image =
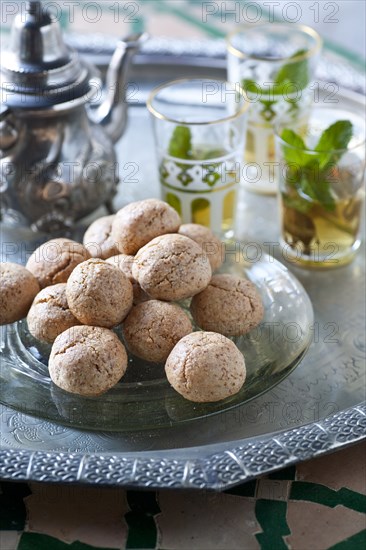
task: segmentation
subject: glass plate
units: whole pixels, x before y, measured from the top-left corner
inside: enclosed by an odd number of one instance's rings
[[[47,364],[50,346],[42,345],[31,336],[25,320],[3,328],[1,368],[1,403],[28,414],[80,428],[107,431],[128,431],[162,427],[193,420],[228,410],[262,394],[277,384],[295,368],[306,352],[310,344],[313,319],[313,312],[310,300],[301,284],[282,264],[268,255],[250,263],[244,263],[238,247],[235,254],[227,254],[228,258],[220,271],[245,276],[258,286],[265,308],[263,323],[249,334],[233,339],[245,357],[247,369],[247,380],[239,393],[221,402],[204,404],[187,401],[171,388],[165,377],[163,364],[153,364],[130,356],[128,369],[120,383],[107,393],[97,398],[85,398],[70,394],[56,387],[49,378]],[[182,306],[188,308],[190,302],[186,301]],[[115,331],[121,336],[119,328]]]

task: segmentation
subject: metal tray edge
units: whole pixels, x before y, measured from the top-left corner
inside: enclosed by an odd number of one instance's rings
[[[231,449],[209,455],[205,458],[186,459],[166,458],[145,458],[137,455],[68,453],[63,452],[25,451],[14,449],[0,449],[0,479],[11,481],[32,481],[52,483],[70,483],[157,489],[175,488],[224,490],[251,479],[290,465],[331,452],[360,441],[366,438],[366,401],[357,406],[346,409],[321,421],[270,436],[250,439]]]

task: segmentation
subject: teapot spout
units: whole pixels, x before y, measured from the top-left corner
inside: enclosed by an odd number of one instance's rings
[[[127,110],[128,106],[126,101],[127,73],[133,57],[148,38],[147,33],[139,33],[130,35],[125,39],[119,41],[113,55],[107,72],[105,98],[99,106],[90,110],[90,117],[92,121],[103,126],[104,130],[114,143],[121,137],[125,129],[127,121]]]

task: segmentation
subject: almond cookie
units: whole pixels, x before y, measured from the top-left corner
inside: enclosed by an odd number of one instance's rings
[[[128,204],[117,213],[112,226],[112,236],[120,252],[129,255],[134,255],[143,246],[156,237],[164,234],[175,233],[179,228],[181,221],[177,212],[170,206],[166,203],[157,199],[148,199]]]
[[[183,338],[175,345],[166,362],[165,369],[168,380],[175,390],[188,400],[196,402],[212,402],[224,399],[237,393],[243,385],[246,377],[245,361],[243,355],[231,340],[219,334],[212,332],[194,332]]]
[[[127,317],[123,325],[123,331],[124,339],[128,349],[135,355],[148,361],[157,362],[164,362],[177,342],[186,335],[192,332],[192,324],[188,316],[181,307],[175,304],[153,300],[151,300],[140,304],[133,308]]]
[[[26,316],[35,296],[36,296],[40,289],[39,283],[32,273],[20,264],[5,262],[0,264],[0,325],[9,324],[19,320]]]
[[[103,260],[92,258],[78,265],[74,270],[67,283],[66,294],[69,307],[74,316],[83,324],[110,328],[121,323],[131,309],[133,301],[133,295],[132,284],[120,269]]]
[[[88,250],[91,257],[105,259],[118,254],[118,250],[111,235],[112,223],[115,219],[115,215],[110,215],[99,218],[89,226],[84,235],[83,242],[84,246]]]
[[[180,234],[190,238],[196,242],[207,256],[211,264],[212,272],[216,271],[222,264],[224,259],[224,251],[223,244],[210,229],[199,224],[190,223],[181,225],[178,232]]]
[[[226,336],[239,336],[247,333],[260,323],[264,314],[264,310],[261,298],[254,284],[247,280],[230,274],[219,274],[213,276],[207,288],[192,299],[191,306],[191,311],[193,318],[198,326],[204,330],[209,330],[220,333]]]
[[[145,301],[149,300],[150,298],[142,289],[136,280],[132,277],[132,267],[134,259],[134,256],[123,254],[118,254],[107,259],[106,261],[111,264],[119,268],[131,282],[133,289],[133,304],[136,305]]]
[[[49,360],[49,373],[54,384],[66,391],[84,396],[98,396],[113,387],[125,373],[127,366],[127,354],[123,345],[113,332],[105,328],[86,326],[75,326],[65,331],[58,336],[53,344]]]
[[[202,251],[200,246],[189,238],[178,234],[157,237],[140,249],[135,258],[132,269],[133,276],[139,283],[143,290],[153,298],[168,301],[177,301],[194,295],[206,288],[211,278],[211,267],[207,257]]]
[[[90,254],[83,245],[72,240],[64,238],[59,238],[48,241],[35,250],[28,260],[26,267],[37,279],[42,288],[59,283],[67,282],[69,276],[75,267],[80,263],[90,258]]]
[[[69,328],[81,324],[71,312],[68,306],[66,295],[66,283],[61,283],[44,288],[38,293],[34,300],[27,317],[28,328],[31,334],[39,340],[48,343],[53,343],[57,336]]]

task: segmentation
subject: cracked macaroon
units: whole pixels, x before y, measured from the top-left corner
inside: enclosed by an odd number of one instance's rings
[[[225,399],[239,392],[245,381],[246,375],[245,361],[243,355],[232,341],[220,334],[200,331],[189,334],[180,340],[173,349],[168,358],[165,365],[165,371],[169,382],[176,391],[186,399],[195,402],[213,402]]]
[[[188,316],[180,306],[171,303],[154,300],[150,300],[134,307],[125,320],[123,326],[123,332],[124,340],[128,348],[133,354],[142,359],[153,362],[164,362],[178,341],[185,336],[193,331],[192,324]]]
[[[39,283],[32,273],[23,266],[19,264],[8,262],[0,262],[0,325],[10,324],[24,318],[27,314],[35,296],[36,296],[40,289]]]
[[[176,301],[193,296],[207,287],[211,278],[212,270],[208,259],[199,245],[190,238],[177,234],[158,236],[139,250],[135,257],[132,269],[132,274],[146,293],[153,298],[165,301]]]
[[[127,368],[128,360],[126,350],[116,335],[108,329],[99,327],[85,326],[74,326],[60,334],[56,339],[52,347],[48,366],[51,379],[57,386],[68,392],[84,396],[97,396],[107,391],[117,384],[124,374]]]
[[[74,270],[67,283],[66,292],[67,301],[70,309],[74,316],[83,324],[110,328],[119,324],[125,319],[133,304],[133,291],[131,282],[118,268],[103,260],[92,258],[78,265]]]
[[[137,281],[133,278],[132,273],[132,267],[134,259],[134,256],[123,254],[118,254],[105,260],[112,265],[119,268],[130,281],[132,285],[133,289],[133,304],[136,305],[140,303],[144,302],[150,299],[150,298],[142,289]]]
[[[192,316],[197,325],[204,330],[217,332],[226,336],[238,336],[246,334],[258,325],[263,318],[264,310],[260,295],[255,285],[248,280],[229,274],[219,274],[213,276],[207,288],[200,293],[193,297],[190,308]]]
[[[47,241],[35,250],[28,260],[26,267],[36,278],[42,288],[59,283],[63,283],[67,281],[74,268],[79,264],[90,258],[88,250],[81,244],[75,241],[65,238],[58,238]]]
[[[138,250],[154,238],[161,235],[177,232],[181,223],[181,220],[177,212],[168,204],[158,199],[147,199],[140,201],[131,203],[118,211],[112,226],[112,237],[120,252],[129,255],[135,255]]]
[[[66,296],[66,283],[60,283],[45,288],[37,294],[28,313],[27,321],[29,332],[37,339],[43,342],[49,343],[53,343],[57,336],[69,328],[81,324],[72,313],[69,308]]]
[[[118,250],[111,234],[112,228],[112,224],[115,218],[115,215],[110,215],[108,216],[104,216],[94,221],[87,229],[84,235],[83,242],[84,246],[88,250],[91,257],[105,259],[118,254]]]
[[[224,258],[224,249],[223,244],[210,229],[199,224],[190,223],[181,225],[178,232],[180,234],[190,238],[196,242],[207,256],[209,260],[213,272],[217,270],[222,265]]]

